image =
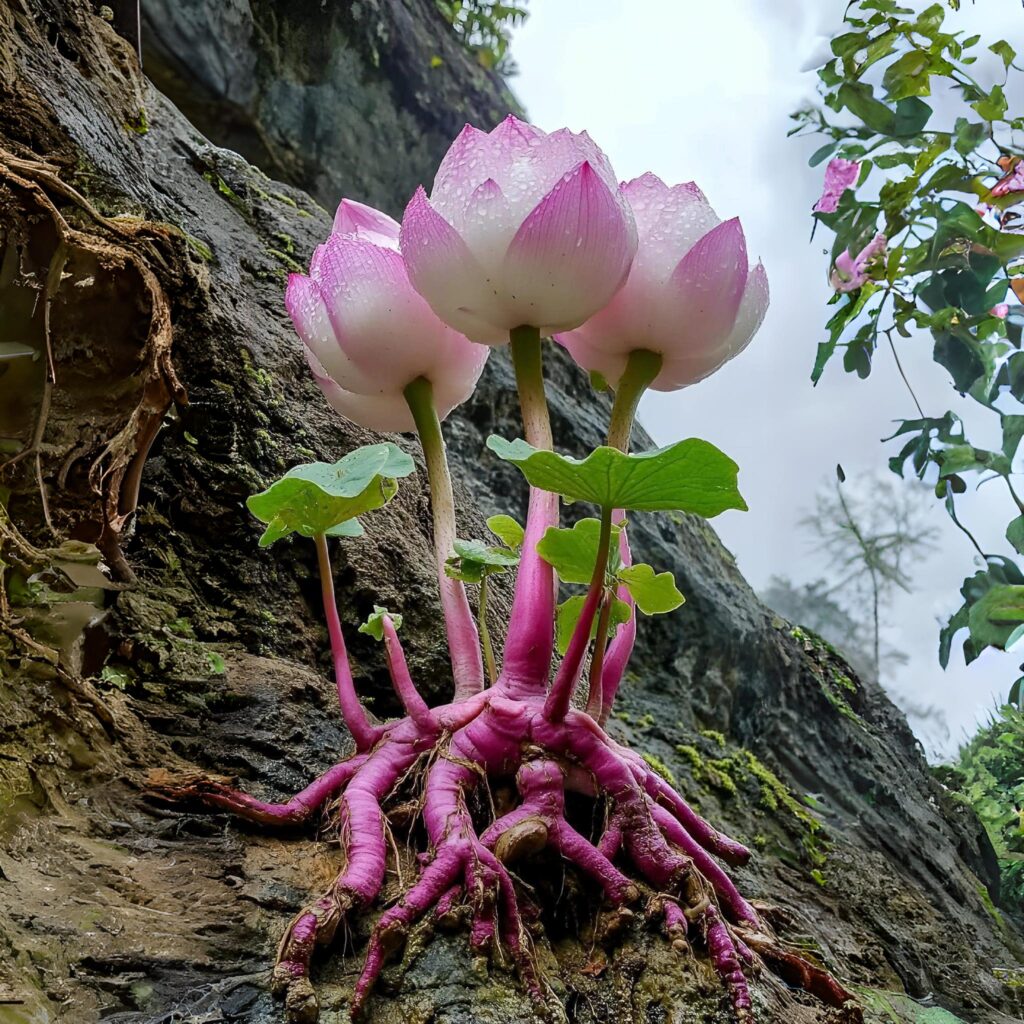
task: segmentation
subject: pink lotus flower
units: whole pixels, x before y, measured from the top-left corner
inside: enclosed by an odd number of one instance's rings
[[[658,390],[675,390],[704,378],[745,348],[763,319],[769,300],[767,277],[761,263],[749,270],[744,234],[737,218],[721,223],[697,186],[691,183],[670,187],[650,172],[622,187],[635,216],[639,237],[638,252],[626,283],[606,307],[579,328],[556,337],[585,369],[602,373],[613,385],[620,379],[631,350],[646,349],[663,355],[661,371],[651,386]]]
[[[831,276],[831,284],[835,291],[842,293],[852,292],[863,286],[868,280],[868,267],[876,257],[884,253],[887,242],[887,237],[879,232],[865,248],[854,257],[850,250],[846,250],[836,258],[835,266]]]
[[[839,200],[844,192],[855,185],[859,177],[861,164],[856,161],[851,161],[840,158],[833,158],[826,167],[823,193],[813,208],[814,212],[829,213],[837,211]]]
[[[511,115],[489,134],[467,125],[449,149],[438,170],[430,197],[419,187],[404,213],[400,243],[413,284],[442,319],[474,340],[495,345],[508,342],[510,328],[533,325],[545,334],[578,326],[610,299],[626,278],[636,247],[635,224],[606,157],[585,132],[577,135],[564,128],[549,135]]]
[[[306,358],[317,381],[331,405],[344,416],[370,429],[385,431],[413,431],[414,422],[402,391],[420,375],[431,380],[438,414],[442,418],[471,395],[490,350],[472,342],[439,320],[411,285],[398,246],[399,225],[392,218],[367,206],[344,199],[335,218],[335,231],[313,254],[309,275],[290,274],[285,303],[304,346]]]

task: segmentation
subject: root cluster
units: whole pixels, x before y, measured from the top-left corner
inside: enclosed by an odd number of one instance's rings
[[[530,995],[543,1003],[544,988],[508,863],[549,847],[598,887],[610,910],[644,904],[649,916],[659,918],[667,938],[683,954],[695,943],[704,947],[729,994],[737,1021],[753,1019],[748,976],[766,965],[789,983],[811,992],[830,1005],[840,1006],[850,996],[828,973],[781,946],[720,864],[743,865],[750,852],[703,820],[644,760],[612,739],[592,717],[573,708],[557,723],[544,716],[544,696],[515,695],[500,683],[468,699],[411,715],[374,731],[367,748],[335,766],[286,803],[269,804],[205,778],[178,784],[154,779],[152,790],[165,799],[198,801],[262,825],[300,825],[333,800],[347,863],[327,892],[293,918],[279,945],[272,988],[285,999],[289,1020],[305,1024],[318,1018],[318,1003],[309,975],[315,950],[330,943],[344,919],[375,904],[384,886],[389,852],[387,802],[412,780],[428,845],[417,878],[380,917],[369,938],[364,965],[349,1006],[357,1016],[389,956],[402,947],[411,926],[423,919],[466,918],[471,946],[482,953],[497,949],[509,955]],[[473,790],[514,777],[519,801],[480,829],[470,810]],[[574,828],[565,812],[567,792],[598,799],[606,812],[598,835],[587,836]]]

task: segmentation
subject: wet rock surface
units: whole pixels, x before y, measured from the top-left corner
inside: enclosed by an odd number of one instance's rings
[[[21,656],[0,678],[0,993],[0,1022],[279,1021],[281,1012],[266,991],[268,965],[287,919],[331,880],[343,860],[329,819],[299,834],[268,835],[219,816],[157,806],[142,796],[147,771],[200,769],[236,777],[264,798],[288,796],[350,749],[335,712],[312,545],[289,541],[259,552],[244,498],[295,462],[334,458],[372,437],[332,416],[310,379],[281,303],[286,272],[305,264],[331,216],[292,184],[280,184],[206,138],[138,72],[131,50],[85,1],[0,0],[0,229],[21,232],[38,267],[49,262],[56,240],[33,189],[11,181],[12,159],[44,158],[105,217],[137,217],[157,226],[138,247],[162,284],[172,311],[174,367],[189,401],[169,410],[144,465],[137,511],[118,541],[133,579],[104,597],[105,617],[77,657],[112,719],[107,723],[39,657]],[[635,517],[633,541],[643,559],[674,572],[688,604],[665,618],[647,621],[611,730],[662,769],[707,817],[757,851],[737,876],[745,895],[775,906],[781,935],[817,956],[851,986],[902,992],[913,999],[891,1013],[868,993],[868,1020],[914,1020],[917,1005],[945,1007],[969,1023],[1016,1020],[1020,938],[990,900],[998,888],[991,851],[974,816],[933,781],[902,716],[878,689],[856,680],[826,645],[762,608],[709,526],[692,518]],[[161,61],[194,53],[188,89],[153,71],[219,142],[245,150],[273,124],[280,150],[306,136],[296,71],[314,29],[332,42],[332,63],[315,69],[339,107],[302,163],[272,156],[273,172],[313,189],[326,204],[342,190],[394,211],[434,164],[463,118],[487,124],[504,112],[506,100],[448,35],[428,0],[342,5],[315,21],[321,5],[217,4],[218,27],[198,16],[216,5],[145,3],[148,34],[163,40]],[[569,1021],[659,1024],[728,1021],[724,997],[703,954],[680,957],[639,916],[606,942],[594,940],[599,906],[578,880],[542,856],[518,870],[548,908],[537,936],[543,971]],[[450,685],[430,564],[429,515],[419,473],[337,558],[338,587],[359,685],[380,716],[394,712],[379,648],[354,628],[377,603],[402,610],[411,671],[432,700],[444,699]],[[61,359],[141,342],[133,317],[70,316],[92,296],[89,283],[57,295],[69,315],[57,359],[58,408],[47,427],[40,463],[57,529],[92,541],[98,505],[74,472],[82,452],[119,426],[112,417],[83,419],[71,397],[85,393],[128,394],[137,368],[131,360],[97,361],[96,377],[61,378]],[[474,961],[460,933],[414,936],[404,959],[387,968],[368,1018],[380,1022],[531,1022],[540,1019],[505,966]],[[518,434],[511,368],[497,352],[474,399],[445,425],[465,506],[462,534],[483,537],[483,516],[523,508],[519,478],[485,451],[487,433]],[[551,352],[555,437],[574,454],[600,441],[604,424],[581,375]],[[317,970],[326,1022],[342,1020],[370,920],[357,920]],[[761,1021],[841,1023],[842,1017],[764,977],[753,987]],[[35,477],[29,463],[9,478],[11,518],[38,546],[48,544]],[[333,164],[329,140],[350,138],[390,103],[386,154],[368,145]],[[355,39],[356,8],[402,30],[368,46]],[[51,185],[51,201],[84,232],[113,232]],[[245,112],[245,131],[232,136],[222,114],[229,103]],[[21,303],[26,327],[38,327],[39,304]],[[111,284],[110,308],[128,300]]]

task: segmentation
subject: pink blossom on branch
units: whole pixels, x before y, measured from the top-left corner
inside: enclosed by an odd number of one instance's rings
[[[438,170],[430,197],[421,187],[409,203],[402,222],[401,243],[411,281],[442,319],[474,340],[495,345],[507,343],[510,329],[525,325],[539,328],[543,334],[574,328],[604,305],[624,281],[636,249],[636,232],[629,206],[621,194],[608,159],[585,132],[577,135],[564,128],[549,134],[510,115],[489,134],[467,125],[449,149]]]
[[[1005,319],[1009,312],[1009,304],[1004,302],[1002,303],[998,303],[989,310],[990,315],[1001,319]]]
[[[665,391],[684,387],[709,375],[745,348],[763,320],[769,301],[767,278],[762,264],[749,268],[744,234],[738,219],[721,222],[695,183],[669,186],[650,172],[622,186],[634,214],[639,238],[637,256],[624,286],[603,309],[577,329],[556,336],[579,364],[616,384],[624,372],[630,352],[641,348],[663,355],[662,367],[650,387]]]
[[[839,200],[844,192],[855,185],[859,177],[861,166],[859,162],[846,160],[842,158],[833,158],[826,167],[824,185],[822,195],[813,207],[813,212],[830,213],[837,211]]]
[[[471,395],[490,350],[475,344],[439,320],[411,284],[398,245],[398,223],[370,207],[344,199],[335,218],[335,232],[315,251],[308,275],[290,274],[285,303],[304,347],[307,360],[328,401],[342,415],[373,430],[413,431],[413,418],[402,392],[417,377],[426,377],[434,385],[434,398],[441,419]]]
[[[886,236],[879,232],[856,257],[848,249],[838,256],[831,277],[831,284],[834,290],[840,293],[852,292],[862,287],[869,278],[868,269],[873,260],[884,253],[887,242]]]
[[[1024,192],[1024,160],[1018,160],[1007,174],[994,185],[990,192],[991,197],[1003,197],[1015,193]]]

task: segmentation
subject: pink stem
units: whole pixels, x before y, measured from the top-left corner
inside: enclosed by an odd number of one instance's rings
[[[553,568],[537,554],[536,548],[548,528],[558,524],[558,495],[531,488],[521,561],[519,566],[502,667],[503,685],[511,692],[523,695],[543,693],[549,675],[554,638],[554,613],[557,585]],[[526,439],[534,448],[552,450],[553,442],[544,386],[540,334],[535,328],[521,327],[510,332],[511,349]]]
[[[629,606],[630,612],[628,621],[619,625],[606,653],[604,667],[601,677],[600,695],[601,707],[596,715],[589,703],[587,710],[603,726],[608,720],[616,696],[634,647],[637,633],[636,610],[635,603],[627,587],[619,585],[615,596]],[[627,528],[622,528],[619,533],[619,552],[622,567],[632,566],[631,551],[627,536]],[[616,508],[613,513],[613,522],[621,521],[625,511]],[[592,690],[591,697],[596,706],[596,696]]]
[[[436,732],[438,728],[437,721],[415,686],[408,668],[403,649],[390,615],[383,615],[382,626],[388,667],[395,690],[408,715],[420,728],[429,733]]]
[[[595,616],[604,596],[610,541],[612,509],[602,509],[601,528],[595,565],[590,587],[564,657],[557,672],[544,706],[544,715],[550,722],[560,722],[566,715],[580,675],[580,671],[588,648]]]
[[[446,561],[453,555],[456,536],[456,511],[443,434],[434,403],[431,381],[421,376],[405,387],[404,396],[412,414],[422,444],[430,486],[436,563],[442,609],[447,633],[455,686],[454,701],[465,700],[484,689],[484,670],[476,624],[463,583],[448,576],[446,572]]]
[[[349,663],[336,602],[327,538],[324,534],[317,534],[315,540],[317,549],[323,601],[332,651],[338,698],[344,722],[353,737],[357,750],[361,752],[370,748],[383,733],[383,729],[370,724],[365,710],[358,699]]]

